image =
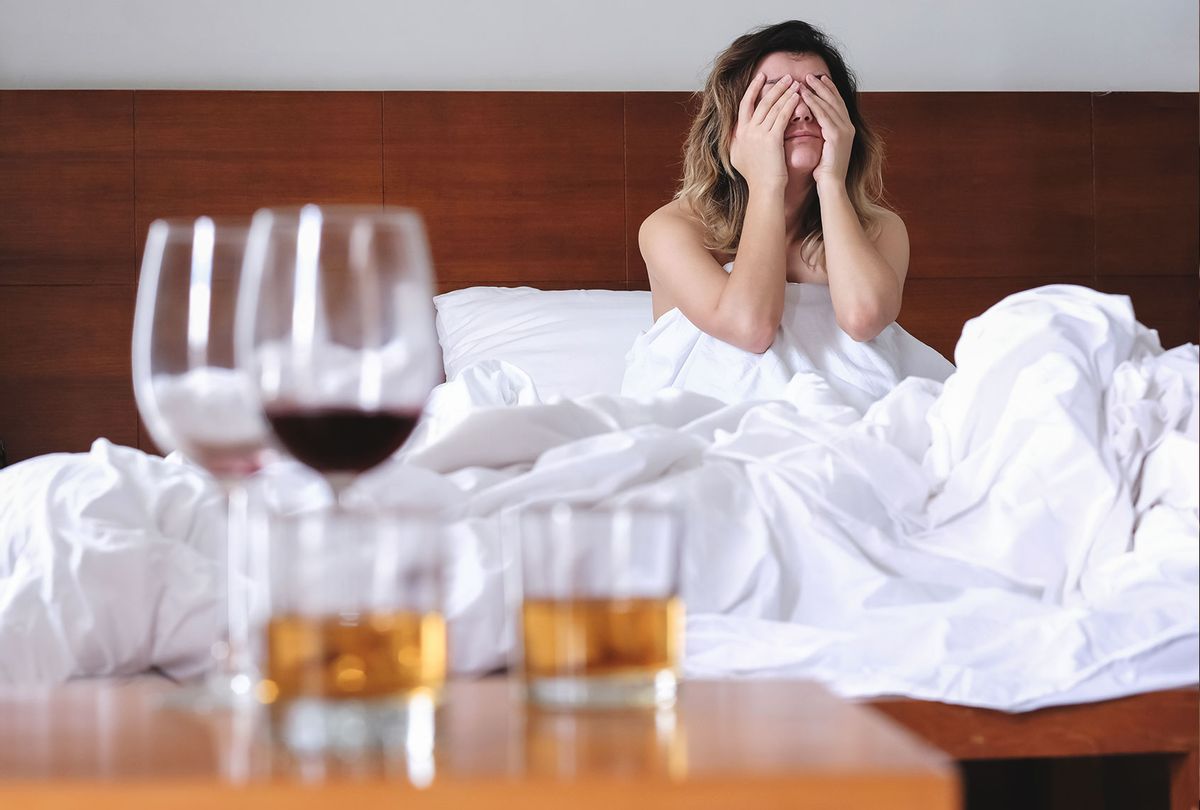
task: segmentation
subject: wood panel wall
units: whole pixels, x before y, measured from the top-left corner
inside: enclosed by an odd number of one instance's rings
[[[137,267],[147,226],[156,216],[247,215],[258,207],[311,201],[413,205],[425,214],[442,290],[476,284],[646,289],[648,284],[635,239],[642,218],[669,198],[679,178],[681,144],[694,108],[688,93],[501,93],[0,91],[0,434],[13,461],[48,452],[85,450],[96,436],[150,448],[139,432],[129,377],[129,345]],[[1160,330],[1165,345],[1197,340],[1200,195],[1200,114],[1196,94],[978,93],[864,94],[862,109],[886,137],[888,195],[908,224],[914,253],[901,324],[948,356],[964,322],[1011,292],[1059,280],[1131,295],[1140,319]]]

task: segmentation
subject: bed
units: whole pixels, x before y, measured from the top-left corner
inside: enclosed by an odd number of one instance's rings
[[[637,225],[673,190],[691,99],[673,93],[259,93],[115,91],[5,91],[0,96],[0,280],[5,289],[5,317],[0,320],[0,432],[13,462],[52,451],[84,451],[96,436],[153,451],[132,404],[128,346],[137,264],[147,225],[155,217],[197,213],[246,215],[260,205],[320,201],[413,205],[426,216],[442,292],[490,286],[643,292],[648,281],[635,244]],[[862,106],[883,129],[889,149],[888,186],[894,207],[904,215],[914,245],[901,325],[950,358],[963,324],[1009,293],[1060,281],[1129,295],[1142,322],[1158,330],[1165,346],[1197,340],[1197,98],[1195,94],[979,93],[867,94]],[[921,701],[878,701],[877,706],[963,760],[1143,753],[1173,758],[1172,806],[1196,804],[1196,690],[1192,688],[1015,715]],[[1121,131],[1137,125],[1153,158],[1136,170],[1125,163]],[[483,127],[493,136],[481,143],[471,134]]]

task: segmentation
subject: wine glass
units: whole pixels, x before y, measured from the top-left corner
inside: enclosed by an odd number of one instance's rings
[[[234,364],[234,320],[239,279],[249,227],[245,221],[217,221],[205,216],[194,219],[155,220],[149,227],[137,293],[132,346],[132,367],[135,395],[140,414],[155,443],[163,452],[179,451],[215,478],[224,497],[228,515],[225,578],[226,636],[212,647],[216,666],[201,689],[184,692],[176,704],[195,708],[222,705],[249,694],[253,684],[248,655],[247,522],[248,494],[242,482],[266,462],[269,431],[261,415],[251,379]]]
[[[440,378],[441,366],[433,313],[433,272],[422,219],[411,209],[307,205],[297,209],[262,209],[253,216],[242,275],[236,331],[238,362],[254,382],[264,413],[278,442],[299,461],[324,476],[334,493],[334,508],[341,508],[342,492],[355,476],[385,461],[412,433],[427,398]]]

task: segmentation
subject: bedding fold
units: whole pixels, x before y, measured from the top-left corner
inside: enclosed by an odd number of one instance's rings
[[[636,397],[600,395],[543,403],[529,375],[496,359],[466,367],[434,393],[421,426],[392,462],[362,477],[347,495],[362,504],[435,505],[452,527],[453,576],[448,605],[452,666],[462,674],[502,667],[512,644],[510,510],[537,503],[672,505],[688,514],[683,589],[688,612],[685,671],[695,677],[812,677],[851,697],[894,694],[1016,711],[1196,683],[1200,666],[1200,513],[1197,488],[1200,351],[1194,344],[1163,351],[1154,333],[1138,324],[1127,298],[1059,284],[1010,296],[967,325],[956,352],[957,370],[934,376],[904,374],[846,397],[834,364],[781,370],[775,358],[725,377],[746,384],[737,397],[671,387]],[[219,628],[221,509],[215,491],[196,469],[98,441],[89,454],[45,456],[0,472],[0,683],[50,683],[77,676],[125,674],[157,666],[181,678],[201,672]],[[322,498],[319,479],[294,463],[270,467],[254,481],[254,498],[285,509],[311,508]],[[715,380],[724,364],[703,372]]]

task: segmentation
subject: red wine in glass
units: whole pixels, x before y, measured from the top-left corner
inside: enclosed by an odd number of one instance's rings
[[[266,409],[266,415],[278,439],[298,461],[322,473],[361,473],[383,462],[402,446],[414,429],[420,416],[420,411],[369,410],[351,407],[304,408],[293,406],[271,406]]]

